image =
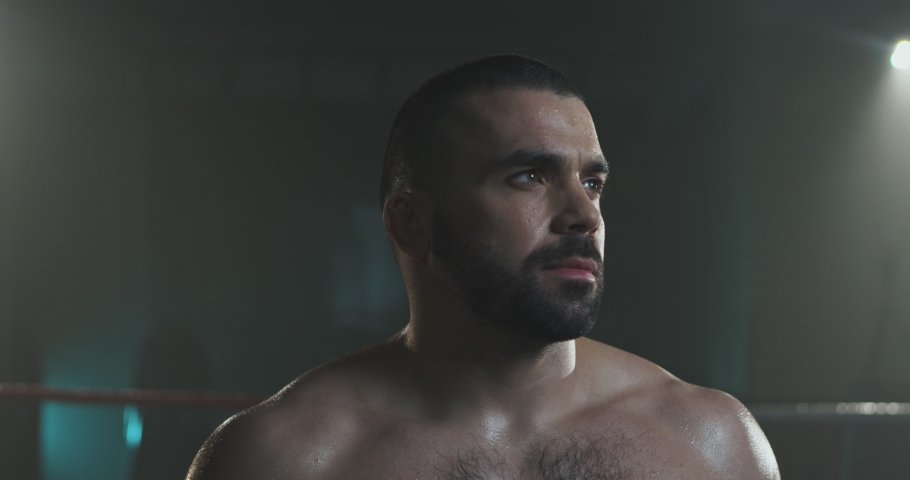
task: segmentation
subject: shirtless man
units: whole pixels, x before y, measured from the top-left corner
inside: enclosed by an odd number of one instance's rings
[[[687,384],[642,358],[582,337],[594,326],[603,286],[604,224],[598,202],[608,171],[590,115],[581,96],[563,76],[540,61],[505,54],[472,61],[437,75],[410,96],[396,119],[386,156],[381,190],[383,219],[409,295],[410,322],[403,330],[382,343],[307,372],[269,400],[229,419],[213,433],[195,458],[188,480],[278,479],[471,479],[496,480],[655,479],[726,480],[780,479],[775,458],[762,431],[742,404],[724,393]]]

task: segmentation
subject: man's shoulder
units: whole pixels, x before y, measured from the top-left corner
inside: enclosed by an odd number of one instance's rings
[[[654,363],[627,352],[595,342],[587,347],[594,353],[594,363],[613,363],[605,375],[619,376],[622,389],[610,397],[608,408],[617,408],[673,432],[677,433],[690,444],[712,469],[731,478],[779,479],[776,461],[766,438],[754,418],[740,401],[728,394],[719,390],[694,385],[679,379]]]
[[[189,480],[265,478],[322,478],[335,459],[357,444],[364,434],[374,430],[387,416],[382,407],[393,401],[378,366],[382,362],[370,361],[381,355],[368,349],[350,356],[339,359],[305,373],[266,401],[231,417],[215,430],[198,453],[188,475]]]
[[[649,360],[609,345],[588,339],[582,339],[578,345],[584,349],[584,360],[587,376],[596,376],[592,384],[608,385],[610,401],[621,401],[629,397],[634,403],[645,406],[650,410],[659,406],[661,411],[668,407],[673,411],[685,412],[689,415],[710,415],[714,413],[744,411],[745,409],[740,402],[730,395],[718,390],[698,386],[685,382]]]
[[[577,341],[578,358],[576,367],[581,373],[590,389],[588,396],[599,401],[608,401],[611,405],[624,404],[626,400],[649,411],[653,411],[658,406],[653,402],[658,402],[670,396],[687,396],[694,392],[693,386],[682,381],[654,363],[638,356],[615,347],[589,339],[584,338]]]
[[[674,385],[668,388],[663,399],[663,416],[680,431],[684,432],[711,470],[723,474],[725,478],[758,479],[766,480],[780,478],[775,457],[768,441],[757,422],[745,406],[733,396],[719,390],[696,386],[677,380]]]

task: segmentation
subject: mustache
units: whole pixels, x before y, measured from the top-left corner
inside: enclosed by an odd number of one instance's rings
[[[592,236],[579,234],[577,235],[570,235],[561,237],[557,243],[541,247],[534,251],[525,259],[524,267],[529,270],[537,268],[573,257],[579,257],[596,261],[598,274],[603,272],[603,259]]]

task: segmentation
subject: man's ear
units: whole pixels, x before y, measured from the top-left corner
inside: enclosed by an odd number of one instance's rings
[[[415,202],[415,195],[410,192],[398,192],[393,194],[386,200],[383,210],[383,221],[386,229],[396,246],[403,254],[418,260],[426,257],[429,252],[429,232]]]

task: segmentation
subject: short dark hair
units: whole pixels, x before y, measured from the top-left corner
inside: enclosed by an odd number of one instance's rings
[[[431,157],[440,138],[440,120],[457,99],[471,93],[504,89],[527,89],[552,93],[560,96],[584,99],[581,94],[566,77],[550,66],[538,60],[514,54],[504,54],[483,57],[452,67],[432,77],[409,96],[396,116],[386,150],[380,186],[380,209],[391,194],[406,189],[431,189],[436,186],[434,175],[436,166]]]

